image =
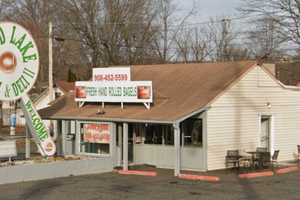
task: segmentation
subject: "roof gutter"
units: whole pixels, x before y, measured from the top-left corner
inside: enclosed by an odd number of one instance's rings
[[[87,117],[89,118],[83,117],[71,117],[59,116],[61,117],[57,117],[53,118],[54,117],[47,117],[42,119],[57,120],[74,120],[97,121],[102,120],[100,121],[111,122],[124,122],[133,123],[131,122],[138,123],[145,123],[162,124],[174,124],[174,121],[168,121],[150,120],[144,120],[134,119],[116,118],[100,118],[94,117],[96,118]]]
[[[43,119],[56,120],[79,120],[100,121],[98,120],[109,122],[124,122],[133,123],[131,122],[138,123],[144,123],[163,124],[178,124],[187,119],[202,112],[206,111],[211,107],[205,107],[200,109],[199,109],[192,112],[187,115],[176,120],[170,120],[165,121],[155,120],[150,120],[144,119],[146,120],[138,119],[134,119],[116,118],[107,118],[87,117],[70,117],[66,116],[50,117],[43,117]]]

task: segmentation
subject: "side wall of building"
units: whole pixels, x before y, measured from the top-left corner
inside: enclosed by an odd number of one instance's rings
[[[213,102],[207,114],[207,148],[208,170],[225,168],[225,161],[226,151],[232,149],[238,149],[243,153],[255,150],[260,144],[260,115],[270,115],[271,117],[270,151],[280,150],[278,161],[290,160],[294,159],[295,154],[297,150],[297,144],[300,144],[300,90],[287,89],[282,87],[267,73],[259,67],[255,67],[240,80],[222,95]]]

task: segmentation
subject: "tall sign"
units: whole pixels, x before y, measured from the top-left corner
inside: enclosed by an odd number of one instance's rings
[[[39,54],[36,43],[30,33],[24,28],[16,23],[8,22],[0,22],[0,101],[10,101],[20,99],[22,99],[23,111],[26,118],[26,123],[31,127],[31,130],[35,138],[37,144],[42,155],[49,156],[53,155],[55,152],[55,145],[51,138],[47,129],[34,108],[32,103],[27,94],[34,84],[37,78],[39,69]]]
[[[2,22],[0,25],[0,100],[15,100],[21,98],[24,94],[28,93],[33,86],[36,80],[38,74],[39,68],[39,55],[37,47],[30,33],[25,29],[19,25],[9,22]]]

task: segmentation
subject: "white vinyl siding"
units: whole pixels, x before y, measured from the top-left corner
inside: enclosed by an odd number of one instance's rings
[[[239,149],[241,152],[253,150],[259,145],[260,127],[260,115],[271,115],[273,123],[271,142],[273,145],[272,150],[280,149],[279,160],[292,160],[297,150],[297,144],[300,144],[300,90],[294,90],[282,88],[269,74],[259,67],[254,67],[246,75],[212,103],[210,108],[207,113],[207,152],[208,170],[220,169],[225,167],[225,159],[226,151],[230,149]],[[266,106],[269,102],[271,107]]]
[[[134,144],[134,163],[139,164],[149,164],[157,166],[155,167],[163,168],[174,169],[175,154],[175,150],[174,146],[168,145],[162,145],[140,144]],[[181,169],[184,170],[205,171],[205,166],[204,149],[201,147],[190,147],[186,146],[181,149]]]

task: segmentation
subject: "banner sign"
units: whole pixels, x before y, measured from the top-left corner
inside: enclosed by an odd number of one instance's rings
[[[40,117],[28,95],[24,94],[21,100],[21,106],[26,119],[27,124],[29,125],[29,128],[35,139],[38,145],[40,151],[43,156],[51,156],[55,154],[56,148],[55,144],[49,134],[49,131],[47,127],[43,121]]]
[[[26,29],[19,25],[11,22],[1,22],[0,25],[0,100],[7,101],[16,100],[20,98],[30,90],[34,84],[38,74],[39,68],[39,55],[36,43],[30,33]]]
[[[110,124],[102,123],[100,124],[84,124],[83,129],[83,140],[84,142],[93,143],[109,144],[110,142],[111,130],[111,126]]]
[[[152,85],[152,81],[139,81],[117,82],[108,82],[86,81],[79,81],[75,83],[75,101],[86,102],[114,102],[145,103],[152,103],[153,99]]]
[[[131,80],[130,71],[130,67],[110,67],[108,68],[93,68],[93,76],[92,80],[95,81],[107,82],[118,81],[129,81]]]

